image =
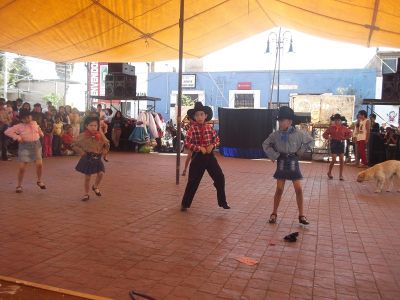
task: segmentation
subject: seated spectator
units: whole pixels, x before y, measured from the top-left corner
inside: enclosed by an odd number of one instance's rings
[[[64,131],[62,135],[61,154],[63,155],[67,155],[67,156],[75,154],[72,148],[73,136],[73,129],[71,125],[67,125],[64,127]]]

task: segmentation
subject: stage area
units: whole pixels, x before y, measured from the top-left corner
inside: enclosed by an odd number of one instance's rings
[[[175,156],[154,154],[110,153],[101,198],[92,193],[89,202],[81,202],[83,178],[74,170],[77,157],[52,157],[44,161],[44,182],[48,185],[48,190],[41,190],[36,186],[32,164],[26,174],[23,194],[15,194],[16,162],[0,162],[0,275],[12,277],[42,284],[115,299],[129,299],[128,292],[133,289],[147,294],[157,299],[394,299],[400,299],[400,192],[374,194],[375,183],[358,184],[355,180],[358,169],[350,166],[345,169],[345,181],[338,181],[338,170],[334,169],[335,180],[327,180],[327,163],[305,162],[300,165],[304,176],[305,212],[311,224],[307,228],[299,227],[294,191],[291,185],[287,185],[278,215],[278,224],[272,225],[267,223],[272,206],[275,183],[272,177],[276,165],[266,160],[250,160],[218,157],[225,173],[228,203],[233,208],[227,211],[217,207],[216,193],[207,174],[204,179],[190,209],[185,214],[179,210],[185,183],[184,176],[180,185],[175,186]],[[296,243],[284,243],[283,236],[295,231],[300,233]],[[247,256],[256,262],[254,266],[236,260]]]

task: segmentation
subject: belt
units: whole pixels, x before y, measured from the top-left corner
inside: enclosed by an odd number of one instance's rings
[[[99,155],[99,153],[87,152],[86,155],[91,157],[94,158],[99,158],[103,155],[100,153]]]
[[[297,154],[295,153],[280,153],[279,159],[280,158],[293,158],[297,157]]]

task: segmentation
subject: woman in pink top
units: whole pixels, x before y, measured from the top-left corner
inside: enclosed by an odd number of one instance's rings
[[[327,175],[329,179],[334,179],[331,173],[334,165],[336,161],[337,156],[339,156],[340,165],[339,178],[340,180],[344,180],[343,176],[344,158],[345,146],[344,141],[352,137],[352,131],[342,124],[342,118],[340,114],[335,114],[332,118],[334,124],[329,127],[323,134],[323,138],[330,140],[330,147],[332,158]]]
[[[22,123],[20,123],[7,129],[4,133],[8,136],[19,142],[18,153],[19,166],[18,177],[18,184],[16,190],[17,193],[22,193],[22,183],[26,167],[29,162],[36,161],[37,185],[42,189],[47,189],[41,179],[42,175],[42,149],[40,141],[40,137],[43,137],[44,135],[38,124],[32,120],[31,112],[27,110],[21,110],[19,116]]]

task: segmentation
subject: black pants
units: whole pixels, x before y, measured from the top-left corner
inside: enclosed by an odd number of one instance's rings
[[[61,146],[62,142],[61,137],[62,136],[54,135],[53,134],[52,145],[53,156],[60,156],[61,154]]]
[[[0,125],[0,134],[1,152],[2,153],[1,158],[3,160],[7,160],[7,137],[4,132],[5,132],[6,128],[6,126],[2,125]]]
[[[191,163],[189,169],[188,181],[182,201],[182,206],[188,208],[190,207],[196,192],[206,169],[212,179],[217,190],[218,205],[221,206],[226,204],[225,185],[225,179],[222,170],[219,165],[217,160],[213,154],[205,154],[194,152],[193,154]]]

